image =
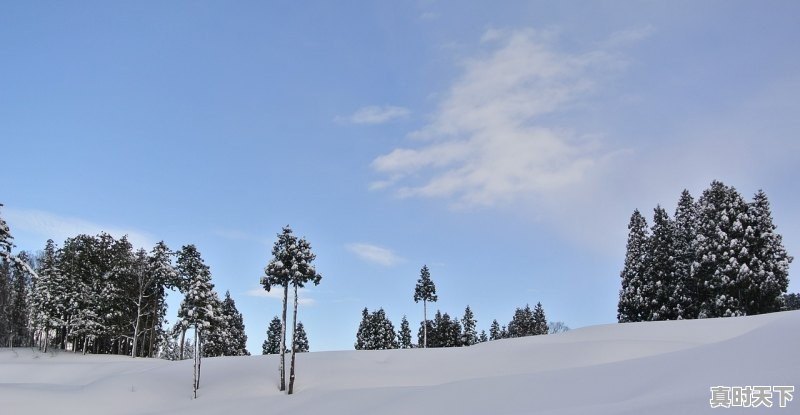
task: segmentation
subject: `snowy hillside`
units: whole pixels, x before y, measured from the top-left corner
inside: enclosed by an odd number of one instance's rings
[[[277,392],[278,359],[273,356],[204,359],[198,400],[191,400],[192,361],[173,362],[112,356],[82,356],[69,353],[42,354],[26,349],[0,349],[0,406],[4,414],[78,413],[87,415],[115,413],[146,414],[462,414],[664,414],[693,413],[798,413],[800,398],[780,409],[775,395],[773,408],[710,409],[710,386],[800,385],[800,311],[739,318],[619,324],[591,327],[560,334],[489,342],[468,348],[449,349],[321,352],[298,355],[296,394],[290,397]]]

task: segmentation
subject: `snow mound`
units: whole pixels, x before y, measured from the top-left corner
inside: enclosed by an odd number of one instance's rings
[[[198,400],[191,400],[192,361],[177,362],[109,356],[83,356],[65,352],[44,354],[28,349],[0,349],[0,407],[8,414],[75,413],[90,414],[317,414],[398,414],[421,413],[495,414],[640,414],[713,413],[709,403],[711,386],[796,385],[800,371],[800,311],[736,318],[604,325],[575,330],[563,334],[494,341],[467,348],[326,352],[298,354],[296,394],[288,397],[277,391],[278,356],[229,357],[204,359]],[[800,397],[784,410],[790,414],[800,406]]]

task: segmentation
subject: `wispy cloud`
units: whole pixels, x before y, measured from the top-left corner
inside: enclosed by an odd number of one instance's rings
[[[100,224],[78,218],[62,216],[44,211],[9,208],[4,211],[8,223],[12,226],[12,234],[15,230],[28,232],[53,240],[60,243],[68,238],[83,234],[95,235],[104,232],[118,238],[127,235],[128,239],[134,247],[148,249],[155,245],[156,240],[153,236],[146,232],[130,228]]]
[[[402,259],[391,250],[386,248],[370,244],[362,243],[353,243],[346,245],[347,250],[354,254],[359,258],[367,262],[385,266],[392,266],[402,261]]]
[[[583,180],[610,152],[602,147],[595,137],[583,134],[546,122],[544,118],[571,110],[596,89],[602,73],[625,64],[601,48],[581,53],[562,52],[555,45],[555,35],[528,30],[510,31],[490,30],[483,35],[482,44],[487,49],[482,56],[466,61],[463,73],[450,87],[427,125],[410,135],[423,143],[413,148],[398,148],[373,160],[371,167],[390,178],[372,183],[372,189],[391,188],[400,196],[441,197],[449,199],[460,205],[492,205],[524,195],[538,194],[566,187]]]
[[[248,296],[272,299],[279,301],[283,301],[283,291],[281,288],[277,287],[268,292],[261,287],[248,290],[245,294]],[[298,304],[306,306],[310,306],[315,304],[315,300],[307,296],[308,292],[305,288],[298,288]],[[290,297],[293,295],[290,291]],[[292,301],[291,297],[289,301]]]
[[[407,117],[410,113],[410,110],[406,108],[397,106],[368,106],[358,109],[356,112],[349,116],[343,117],[337,117],[336,120],[340,122],[346,122],[356,124],[383,124],[398,119]]]

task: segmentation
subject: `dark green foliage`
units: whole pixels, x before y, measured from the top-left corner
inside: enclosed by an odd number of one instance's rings
[[[776,233],[776,227],[773,222],[769,202],[765,193],[760,189],[754,197],[753,202],[748,205],[748,225],[745,230],[745,243],[749,256],[749,261],[744,264],[739,274],[747,274],[750,279],[742,296],[744,314],[751,315],[779,311],[781,307],[781,296],[788,289],[788,268],[793,258],[787,254],[782,242],[782,236]]]
[[[425,264],[420,272],[420,277],[415,287],[414,298],[415,302],[423,301],[424,320],[421,347],[427,347],[427,337],[428,333],[427,328],[428,326],[427,321],[427,302],[435,302],[439,299],[437,298],[435,286],[431,278],[429,269]]]
[[[781,298],[782,307],[781,305],[781,311],[785,311],[800,310],[800,293],[792,293],[788,294],[784,294]]]
[[[769,202],[764,192],[759,190],[751,203],[746,203],[737,190],[714,180],[695,204],[688,191],[684,190],[679,201],[673,222],[659,206],[655,211],[652,236],[648,236],[646,223],[637,210],[631,218],[627,254],[621,277],[622,286],[618,308],[619,322],[650,320],[738,316],[778,311],[786,302],[781,297],[788,287],[788,268],[793,259],[786,251],[772,219]]]
[[[501,330],[500,325],[496,319],[490,324],[489,339],[490,341],[502,339],[503,337],[501,334]]]
[[[428,347],[458,347],[462,346],[462,336],[463,334],[461,324],[457,319],[453,319],[446,313],[441,313],[438,309],[433,320],[427,321]],[[418,333],[418,338],[419,346],[422,347],[424,336],[426,322],[422,321]]]
[[[473,312],[468,305],[465,310],[464,316],[461,321],[463,329],[461,344],[465,346],[469,346],[475,344],[479,342],[477,331],[477,322],[474,317]]]
[[[293,345],[294,348],[297,353],[309,352],[309,342],[302,322],[298,322],[297,329],[295,337],[295,341]]]
[[[382,308],[369,314],[368,308],[364,308],[362,312],[362,320],[358,329],[356,342],[354,346],[356,350],[374,350],[393,349],[399,346],[397,341],[394,327],[391,321],[387,317],[384,310]]]
[[[267,332],[267,337],[262,346],[262,354],[279,354],[281,345],[281,321],[279,317],[275,316],[271,321],[268,327]]]
[[[658,206],[654,211],[654,217],[652,231],[648,246],[648,259],[646,264],[642,295],[644,299],[642,312],[644,320],[670,320],[677,317],[675,312],[678,302],[674,296],[676,289],[676,276],[674,224],[667,213],[662,207]]]
[[[549,334],[545,314],[541,303],[537,303],[535,309],[531,310],[528,304],[524,309],[517,308],[512,319],[507,328],[507,337],[520,337]]]
[[[401,322],[400,329],[398,333],[398,343],[400,348],[407,349],[413,347],[412,341],[412,337],[409,323],[405,315],[404,315]]]
[[[641,321],[643,319],[644,309],[643,299],[644,279],[648,258],[648,232],[646,220],[636,209],[631,217],[628,227],[629,232],[624,266],[621,275],[622,286],[619,295],[618,312],[617,317],[619,322]]]
[[[698,313],[698,308],[695,300],[698,295],[698,286],[697,281],[692,275],[692,265],[695,260],[694,244],[697,236],[697,206],[688,190],[684,190],[681,195],[675,212],[674,229],[674,255],[675,289],[673,295],[675,303],[673,313],[675,319],[694,318]]]

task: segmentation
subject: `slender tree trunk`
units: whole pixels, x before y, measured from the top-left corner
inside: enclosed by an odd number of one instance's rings
[[[427,319],[426,304],[426,300],[423,299],[424,315],[423,331],[424,335],[423,340],[423,348],[427,348]]]
[[[194,348],[195,352],[194,354],[193,377],[193,398],[196,399],[197,397],[197,393],[198,371],[198,364],[197,341],[198,337],[196,327],[194,332],[195,342]]]
[[[143,303],[143,298],[141,290],[138,296],[137,307],[137,315],[134,330],[134,334],[133,338],[132,345],[131,357],[137,357],[138,335],[139,337]]]
[[[202,343],[203,335],[202,331],[197,333],[197,353],[196,351],[197,359],[197,389],[199,389],[201,373],[202,357]]]
[[[148,353],[148,357],[153,357],[154,340],[155,334],[155,329],[157,317],[159,313],[160,307],[160,300],[158,296],[154,296],[153,303],[153,307],[151,315],[151,321],[149,342]]]
[[[288,282],[284,287],[282,318],[281,339],[280,362],[280,391],[286,390],[285,377],[285,362],[286,340],[287,311],[288,293]]]
[[[182,331],[180,345],[180,356],[179,360],[183,360],[184,358],[184,345],[186,329],[185,327]]]
[[[292,351],[291,355],[290,376],[288,394],[290,396],[293,392],[293,387],[295,379],[295,364],[296,354],[297,346],[296,348],[297,336],[296,334],[297,330],[297,319],[298,297],[297,285],[295,283],[294,290],[294,300],[293,323],[293,332]]]

